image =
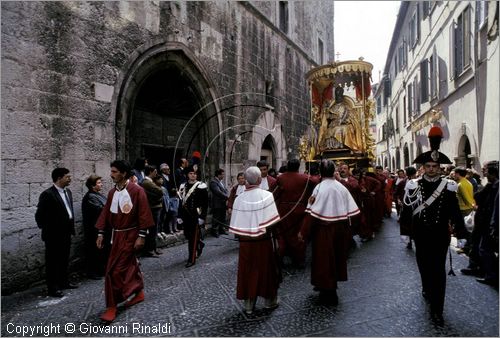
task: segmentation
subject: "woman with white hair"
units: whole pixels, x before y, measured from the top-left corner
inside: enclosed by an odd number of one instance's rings
[[[258,167],[251,167],[246,170],[244,175],[247,183],[245,191],[238,196],[234,201],[230,224],[229,231],[239,236],[240,243],[237,285],[237,298],[244,301],[246,314],[252,314],[257,296],[262,297],[266,299],[265,307],[271,309],[278,307],[277,296],[277,290],[281,281],[281,274],[277,260],[275,240],[269,227],[277,222],[280,218],[274,201],[273,194],[260,188],[261,179],[261,172]]]

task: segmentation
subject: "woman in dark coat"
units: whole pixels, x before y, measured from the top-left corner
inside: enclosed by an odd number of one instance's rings
[[[92,279],[98,279],[104,275],[106,265],[109,252],[109,245],[102,250],[99,250],[95,245],[98,231],[95,227],[96,222],[106,202],[106,198],[101,192],[103,184],[100,176],[94,174],[89,176],[86,182],[86,185],[89,190],[84,196],[82,202],[82,214],[83,220],[84,236],[87,270],[87,276]],[[109,243],[108,239],[105,243]]]

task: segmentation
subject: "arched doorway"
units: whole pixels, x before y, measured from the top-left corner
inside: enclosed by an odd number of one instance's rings
[[[123,82],[116,102],[117,138],[117,156],[128,159],[132,162],[138,157],[146,157],[150,163],[157,165],[164,162],[174,167],[180,157],[191,158],[193,151],[201,151],[203,161],[209,159],[202,171],[204,177],[223,161],[222,140],[218,140],[219,144],[211,146],[212,151],[209,157],[207,145],[218,133],[221,123],[214,102],[214,88],[207,73],[188,48],[178,43],[168,43],[148,47],[131,62],[128,72],[123,75]]]
[[[472,160],[469,155],[471,155],[471,147],[468,136],[467,135],[463,135],[460,140],[459,142],[458,151],[458,155],[456,159],[455,159],[457,166],[462,166],[466,168],[471,168],[472,166]]]
[[[267,162],[272,168],[276,168],[277,165],[275,159],[276,158],[275,153],[275,143],[273,137],[269,134],[264,140],[261,150],[260,160],[263,160]]]
[[[403,149],[403,153],[404,163],[405,168],[409,166],[410,164],[410,160],[409,151],[407,143],[406,142]]]
[[[396,162],[396,168],[394,169],[401,169],[401,162],[400,149],[398,148],[396,148],[396,154],[395,152]]]
[[[255,124],[251,131],[248,150],[248,160],[254,163],[258,162],[262,156],[271,156],[272,160],[268,161],[271,167],[278,168],[285,163],[287,159],[286,142],[285,138],[283,134],[280,121],[274,113],[270,111],[264,111],[255,122]]]

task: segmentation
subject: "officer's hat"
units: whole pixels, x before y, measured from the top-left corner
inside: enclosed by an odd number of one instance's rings
[[[188,166],[185,170],[186,175],[187,174],[191,172],[197,173],[197,166],[193,165]]]
[[[423,153],[418,156],[413,162],[419,164],[424,164],[428,162],[435,162],[441,164],[452,164],[449,158],[444,154],[438,151],[441,141],[443,137],[443,133],[440,127],[434,125],[430,130],[428,136],[430,144],[431,150]]]

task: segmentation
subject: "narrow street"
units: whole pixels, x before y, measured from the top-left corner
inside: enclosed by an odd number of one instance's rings
[[[51,332],[51,336],[304,336],[499,336],[498,307],[498,291],[488,286],[477,283],[473,277],[462,275],[459,270],[467,265],[467,258],[453,253],[453,266],[457,276],[448,276],[443,326],[437,326],[430,321],[426,303],[421,295],[420,282],[413,250],[408,250],[400,238],[398,224],[394,216],[387,220],[374,240],[366,243],[358,242],[349,259],[349,280],[339,284],[339,305],[327,307],[317,304],[317,295],[310,284],[310,267],[303,270],[285,269],[283,282],[279,290],[280,306],[273,311],[262,309],[263,301],[259,300],[253,315],[245,315],[242,303],[235,298],[238,244],[230,235],[217,238],[208,237],[203,255],[194,267],[185,269],[186,244],[164,249],[161,258],[143,258],[140,263],[145,276],[146,300],[119,314],[112,326],[126,328],[126,332],[109,334],[96,331],[111,327],[101,326],[98,315],[104,308],[103,281],[82,280],[79,288],[68,292],[63,299],[45,298],[43,286],[20,293],[2,297],[2,336],[22,336],[12,330],[25,326],[61,326]],[[132,330],[134,323],[144,326],[163,325],[170,329],[167,333],[141,333]],[[68,322],[74,324],[75,333],[64,331]],[[40,332],[35,336],[44,336]]]

